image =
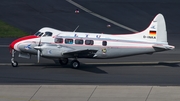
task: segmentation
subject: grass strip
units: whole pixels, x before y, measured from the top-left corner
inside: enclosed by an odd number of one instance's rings
[[[29,34],[23,31],[8,24],[2,21],[0,21],[0,38],[11,37],[20,37],[29,35]]]

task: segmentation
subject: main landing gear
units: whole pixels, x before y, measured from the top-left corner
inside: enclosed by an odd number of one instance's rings
[[[71,67],[75,69],[79,68],[80,66],[80,62],[77,60],[73,60],[71,63]]]
[[[12,56],[11,61],[12,67],[18,67],[18,62],[13,60],[15,59],[15,50],[12,50]]]
[[[72,60],[70,64],[73,69],[78,69],[80,67],[80,63],[77,59],[73,59],[75,60]],[[59,61],[60,64],[64,66],[65,65],[67,65],[69,61],[68,58],[60,58]]]
[[[67,59],[69,58],[60,58],[59,61],[60,64],[63,65],[67,65],[69,60]]]

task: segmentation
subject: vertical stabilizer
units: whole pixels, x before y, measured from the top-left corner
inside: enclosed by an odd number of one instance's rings
[[[133,38],[135,40],[143,41],[152,42],[157,42],[165,44],[167,44],[167,34],[165,20],[162,14],[157,14],[153,20],[152,21],[148,28],[141,32],[127,36],[132,39]]]
[[[146,30],[141,33],[145,35],[143,36],[145,39],[152,40],[156,42],[163,42],[167,43],[167,34],[165,20],[162,14],[158,14],[153,20],[150,25]]]
[[[162,14],[158,14],[154,19],[151,24],[150,26],[150,30],[153,29],[157,30],[156,31],[157,37],[157,41],[160,42],[167,42],[167,35],[166,26],[164,18]]]

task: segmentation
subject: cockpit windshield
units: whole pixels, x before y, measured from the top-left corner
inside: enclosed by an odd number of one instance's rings
[[[45,35],[44,33],[43,37],[47,37],[52,36],[52,32],[45,32]]]
[[[48,37],[53,35],[53,33],[51,32],[44,32],[46,33],[41,32],[37,32],[33,35],[37,36],[42,37],[40,36],[44,37]]]
[[[42,36],[44,34],[41,32],[37,32],[33,35],[38,36]]]

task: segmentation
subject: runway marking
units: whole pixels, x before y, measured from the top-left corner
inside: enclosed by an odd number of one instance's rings
[[[84,64],[89,64],[102,65],[113,65],[113,64],[115,65],[118,64],[116,65],[120,64],[118,65],[125,64],[129,65],[132,64],[136,65],[139,64],[145,64],[143,65],[148,64],[153,64],[166,63],[180,63],[180,61],[164,61],[160,62],[118,62],[104,63],[86,63]]]
[[[131,64],[135,65],[142,64],[140,65],[153,64],[160,64],[163,63],[161,64],[166,63],[164,64],[168,63],[166,64],[170,63],[174,64],[172,63],[176,64],[174,63],[180,64],[180,61],[163,61],[161,62],[116,62],[102,63],[85,63],[83,64],[92,65],[130,65]],[[46,64],[48,63],[45,64],[41,63],[42,64],[32,63],[19,63],[19,64],[24,66],[37,65],[37,66],[40,65],[38,66],[53,64],[53,63]],[[0,63],[0,66],[9,66],[12,64],[10,63]]]
[[[139,32],[135,30],[124,25],[118,23],[112,20],[98,14],[94,12],[93,12],[79,4],[71,0],[66,0],[66,1],[79,8],[85,11],[86,12],[87,12],[92,15],[106,21],[120,27],[133,32]]]
[[[28,66],[29,65],[37,65],[33,63],[20,63],[20,65]],[[12,64],[10,63],[0,63],[0,66],[10,66]]]
[[[0,45],[0,47],[3,47],[1,48],[5,47],[9,47],[9,45]]]

